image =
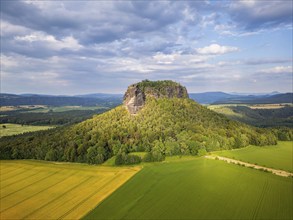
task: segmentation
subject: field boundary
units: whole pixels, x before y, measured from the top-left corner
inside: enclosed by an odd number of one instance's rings
[[[288,177],[292,176],[293,178],[293,173],[282,170],[279,170],[262,166],[261,166],[254,164],[245,162],[238,160],[228,158],[220,156],[214,156],[208,155],[204,157],[208,159],[212,159],[216,160],[216,159],[224,161],[228,163],[231,163],[244,166],[246,167],[253,168],[259,170],[263,170],[269,172],[270,172],[273,174],[284,177]]]

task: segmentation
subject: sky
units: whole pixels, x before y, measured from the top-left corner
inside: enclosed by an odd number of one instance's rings
[[[292,92],[292,10],[292,0],[275,1],[271,0],[219,1],[212,0],[180,1],[80,1],[76,0],[56,1],[37,1],[1,0],[1,93],[31,93],[61,95],[70,95],[94,93],[123,93],[129,85],[145,79],[154,80],[173,80],[185,86],[189,92],[221,91],[226,92],[259,93],[276,91],[283,92]]]

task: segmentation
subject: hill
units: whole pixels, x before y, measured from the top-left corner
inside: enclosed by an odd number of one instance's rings
[[[259,104],[267,104],[286,103],[292,103],[293,99],[293,93],[286,93],[282,94],[269,95],[259,96],[246,96],[234,97],[217,101],[213,103],[215,104]]]
[[[235,98],[240,96],[238,95],[234,95],[222,92],[206,92],[204,93],[191,93],[189,94],[190,98],[194,100],[199,103],[204,104],[209,104],[214,103],[218,101],[225,100],[232,98]]]
[[[97,105],[107,107],[112,107],[121,104],[121,97],[117,96],[103,96],[105,95],[95,96],[57,96],[43,95],[29,94],[19,95],[2,93],[0,96],[0,106],[8,106],[31,105],[38,105],[61,106],[95,106]]]
[[[190,98],[201,104],[264,104],[285,103],[292,103],[292,93],[283,93],[283,94],[276,92],[274,92],[266,94],[238,94],[234,93],[232,94],[221,92],[206,92],[202,93],[191,93],[189,94]]]
[[[276,136],[269,130],[259,129],[231,120],[220,114],[214,112],[187,98],[187,91],[183,86],[170,81],[144,82],[130,86],[124,96],[124,104],[97,116],[75,125],[61,127],[44,132],[40,132],[11,137],[0,138],[0,159],[39,159],[44,160],[101,163],[114,155],[122,155],[122,160],[136,161],[137,158],[128,157],[127,153],[138,151],[147,151],[144,161],[159,161],[164,159],[165,155],[195,155],[214,150],[244,147],[250,144],[257,145],[263,145],[276,144]],[[129,105],[138,106],[133,113]]]

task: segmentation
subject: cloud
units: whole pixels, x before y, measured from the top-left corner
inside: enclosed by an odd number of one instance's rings
[[[244,61],[244,64],[251,65],[257,65],[272,64],[285,63],[289,63],[293,61],[292,59],[288,59],[274,58],[263,58],[261,59],[252,59]]]
[[[292,66],[277,66],[275,67],[274,67],[266,69],[260,70],[259,73],[270,74],[292,74],[293,71]]]
[[[212,44],[206,47],[200,48],[199,48],[196,50],[199,54],[214,55],[224,54],[232,52],[239,51],[239,48],[235,47],[227,46],[223,46],[216,44]]]
[[[292,62],[292,50],[290,45],[288,32],[283,32],[290,23],[289,19],[281,17],[283,12],[288,17],[288,11],[282,2],[279,6],[269,1],[265,3],[271,7],[252,1],[248,2],[230,1],[221,2],[204,1],[54,1],[15,0],[11,1],[1,1],[1,72],[2,90],[8,92],[32,92],[61,93],[65,94],[93,92],[123,92],[127,85],[146,78],[153,80],[164,79],[171,79],[185,83],[191,88],[198,90],[205,87],[210,88],[219,82],[223,82],[223,87],[235,85],[247,76],[251,76],[257,72],[260,76],[260,68],[264,72],[276,65],[285,67]],[[273,47],[264,47],[256,51],[248,48],[256,48],[259,42],[264,39]],[[275,29],[268,39],[265,30]],[[273,50],[275,58],[266,58]]]
[[[45,45],[51,49],[56,50],[66,49],[76,51],[82,48],[82,47],[78,42],[76,39],[71,36],[65,37],[59,40],[57,40],[54,36],[50,35],[47,35],[41,32],[34,32],[29,35],[19,36],[17,36],[14,38],[16,42],[22,42],[20,43],[26,42],[30,44],[38,44],[40,43]]]
[[[267,29],[279,27],[288,25],[291,26],[292,24],[292,17],[293,5],[292,1],[281,0],[267,1],[247,0],[242,1],[231,1],[228,11],[233,21],[237,23],[240,28],[250,31],[253,31],[261,29]]]

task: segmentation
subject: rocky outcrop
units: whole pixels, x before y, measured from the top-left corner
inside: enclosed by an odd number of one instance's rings
[[[125,107],[126,107],[130,114],[136,114],[145,104],[147,98],[150,97],[157,98],[155,99],[162,98],[188,98],[188,94],[186,88],[182,86],[178,83],[171,81],[153,81],[145,80],[143,81],[129,86],[124,96],[124,100],[123,103]]]
[[[131,114],[135,114],[143,107],[145,103],[146,97],[143,91],[139,88],[137,84],[135,84],[130,86],[129,86],[124,96],[124,100],[123,103]]]

